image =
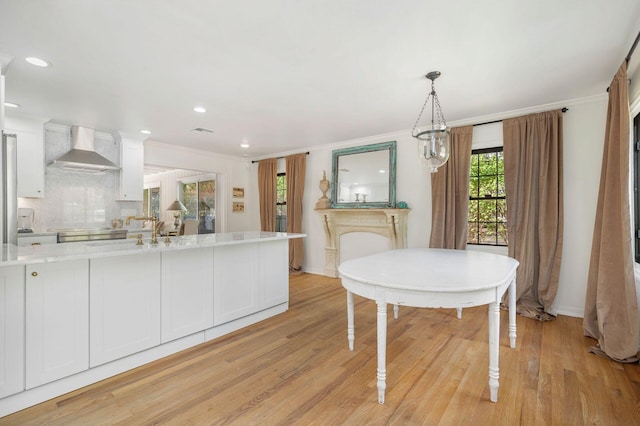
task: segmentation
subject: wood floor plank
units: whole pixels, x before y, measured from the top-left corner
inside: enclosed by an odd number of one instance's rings
[[[640,425],[640,366],[615,363],[587,352],[594,341],[582,335],[582,319],[560,316],[554,321],[541,323],[519,316],[517,348],[509,348],[507,311],[500,313],[500,383],[498,403],[489,402],[488,371],[487,306],[464,309],[461,321],[453,309],[419,309],[402,306],[399,319],[394,319],[389,306],[388,317],[387,388],[385,405],[377,404],[376,373],[376,303],[356,296],[355,305],[356,341],[354,351],[349,351],[346,336],[346,295],[338,280],[310,274],[290,276],[290,307],[287,312],[214,340],[0,419],[0,425],[135,425],[154,424],[177,425],[229,424],[236,425],[421,425],[444,424],[469,425],[570,425],[575,424]]]

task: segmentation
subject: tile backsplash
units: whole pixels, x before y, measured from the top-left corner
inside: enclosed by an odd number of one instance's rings
[[[118,172],[107,172],[100,174],[77,172],[49,166],[50,162],[64,154],[71,149],[70,127],[54,124],[46,124],[44,133],[46,169],[45,174],[45,198],[19,198],[18,203],[19,207],[29,207],[35,210],[33,229],[37,232],[55,228],[86,228],[111,227],[111,219],[124,218],[128,215],[142,213],[142,202],[116,201],[118,178]],[[95,132],[95,150],[108,159],[119,165],[119,141],[115,140],[111,134]]]

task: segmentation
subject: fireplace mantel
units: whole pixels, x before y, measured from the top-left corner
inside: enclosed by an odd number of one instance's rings
[[[365,232],[374,233],[389,238],[393,249],[407,248],[407,220],[410,209],[402,209],[340,208],[335,209],[315,209],[321,216],[326,238],[325,257],[325,275],[332,277],[338,277],[337,269],[340,261],[340,236],[352,232]]]

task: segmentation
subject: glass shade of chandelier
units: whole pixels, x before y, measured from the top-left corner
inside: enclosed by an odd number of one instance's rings
[[[412,136],[417,139],[418,147],[418,153],[421,163],[432,173],[436,172],[438,168],[447,162],[450,152],[450,132],[447,126],[435,89],[434,80],[442,74],[438,71],[431,71],[425,77],[431,80],[431,90],[426,99],[412,130]],[[425,130],[419,131],[418,126],[424,112],[429,102],[431,99],[431,121],[430,126]]]

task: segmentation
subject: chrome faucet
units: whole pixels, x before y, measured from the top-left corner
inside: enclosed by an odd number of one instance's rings
[[[128,226],[130,223],[131,219],[136,220],[142,220],[140,221],[151,220],[152,222],[152,235],[150,243],[153,244],[158,244],[157,237],[156,229],[157,227],[157,218],[155,217],[145,217],[127,216],[125,224]]]

